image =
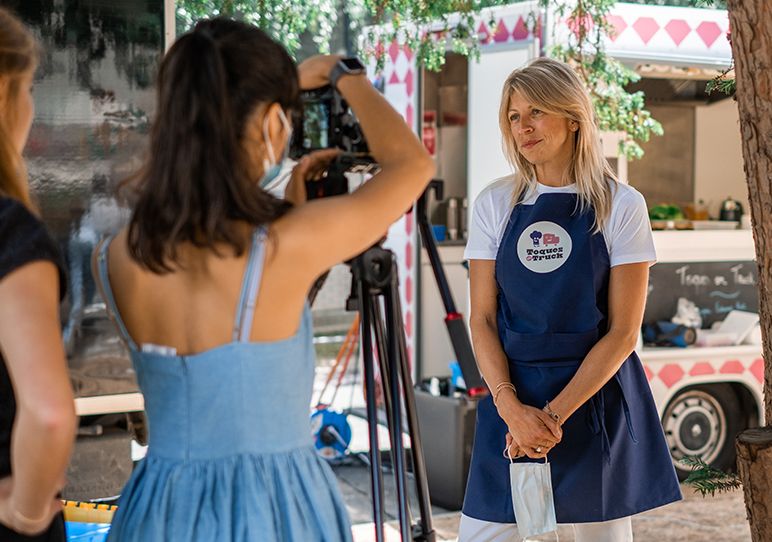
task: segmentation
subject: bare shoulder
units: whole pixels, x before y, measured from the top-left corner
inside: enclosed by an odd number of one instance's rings
[[[301,207],[293,209],[270,225],[267,231],[265,250],[266,269],[272,268],[278,271],[286,278],[286,282],[309,286],[314,279],[324,270],[316,257],[319,243],[323,243],[323,235],[319,227],[306,221]]]
[[[345,247],[353,244],[350,238],[363,230],[367,229],[364,216],[352,215],[351,211],[358,208],[351,205],[351,194],[314,200],[294,208],[271,224],[269,230],[266,257],[268,262],[279,268],[283,269],[296,280],[310,284],[322,272],[345,258]]]
[[[107,249],[107,259],[109,271],[111,275],[123,275],[131,268],[137,265],[129,255],[127,242],[128,236],[128,228],[123,228],[108,240],[106,239],[102,242],[109,242]]]

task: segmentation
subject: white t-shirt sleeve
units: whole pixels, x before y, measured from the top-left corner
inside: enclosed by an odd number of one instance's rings
[[[625,185],[620,185],[614,199],[606,233],[606,237],[611,267],[623,264],[649,262],[652,266],[656,261],[656,254],[647,206],[644,198],[637,190]]]
[[[486,187],[479,195],[474,204],[468,232],[468,239],[464,254],[464,258],[468,260],[478,259],[495,260],[497,255],[499,244],[509,216],[511,195],[512,194],[511,179],[502,179]]]

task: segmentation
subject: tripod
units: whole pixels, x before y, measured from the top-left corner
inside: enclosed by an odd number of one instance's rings
[[[368,456],[372,491],[373,513],[377,542],[384,541],[384,491],[377,431],[378,417],[373,350],[373,336],[381,375],[392,454],[400,528],[402,541],[433,542],[437,538],[432,526],[427,474],[419,431],[411,377],[408,364],[395,258],[394,254],[378,243],[348,262],[352,275],[352,286],[346,309],[358,311],[360,320],[369,440]],[[467,331],[461,316],[456,310],[430,229],[427,213],[428,191],[434,189],[441,198],[442,181],[434,180],[418,201],[416,216],[424,245],[427,249],[446,311],[446,325],[470,395],[477,395],[482,388],[482,380],[477,369]],[[353,171],[352,166],[373,167],[371,162],[359,163],[353,155],[343,155],[332,162],[324,183],[305,182],[309,199],[348,193],[348,182],[343,173]],[[403,428],[403,407],[411,444],[410,449],[420,515],[417,524],[413,524],[408,501],[406,456],[402,440]],[[312,287],[308,298],[312,304],[326,278],[324,273]],[[332,440],[336,435],[326,435]]]
[[[368,419],[370,472],[376,541],[383,542],[384,505],[383,482],[377,430],[378,416],[375,395],[376,390],[372,341],[374,337],[381,377],[391,445],[401,537],[402,541],[434,542],[435,536],[431,521],[431,509],[426,471],[418,427],[411,377],[408,365],[395,258],[391,251],[375,245],[349,262],[352,274],[352,289],[347,304],[347,310],[358,310],[360,316],[367,418]],[[420,513],[418,524],[413,524],[409,508],[405,456],[402,438],[403,430],[403,405],[411,443],[410,449]]]

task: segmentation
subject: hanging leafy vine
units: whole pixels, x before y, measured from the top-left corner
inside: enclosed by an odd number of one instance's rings
[[[179,32],[186,30],[199,18],[221,14],[241,17],[268,31],[294,54],[298,52],[303,34],[312,35],[315,49],[322,53],[330,52],[333,31],[345,12],[351,36],[363,36],[360,54],[373,58],[382,66],[390,43],[395,40],[408,46],[415,54],[417,63],[435,72],[443,66],[447,49],[474,59],[479,58],[480,42],[476,27],[481,18],[492,17],[491,7],[515,3],[511,0],[178,0],[177,23]],[[643,153],[640,143],[648,141],[651,136],[663,134],[662,126],[645,108],[643,92],[627,93],[625,86],[640,79],[638,75],[605,53],[606,38],[615,30],[606,20],[616,0],[539,0],[540,7],[549,11],[552,24],[551,56],[570,63],[588,85],[593,99],[600,128],[604,131],[621,132],[620,151],[630,159],[642,157]],[[704,5],[723,0],[631,0],[638,3],[657,4]],[[708,86],[725,92],[732,92],[734,81],[724,74]],[[554,39],[558,30],[567,26],[569,31]]]
[[[176,23],[178,34],[188,30],[201,18],[223,15],[239,17],[256,25],[266,31],[283,44],[291,53],[295,53],[300,46],[300,36],[307,31],[313,34],[313,40],[319,52],[329,52],[330,42],[340,11],[340,2],[336,0],[298,0],[294,1],[278,0],[180,0],[177,2]],[[361,17],[357,10],[362,5],[362,0],[345,1],[347,11],[357,17]]]
[[[625,86],[639,80],[640,76],[605,53],[605,40],[614,30],[607,20],[615,0],[539,0],[543,8],[550,7],[553,14],[551,55],[572,65],[586,83],[590,91],[595,107],[598,122],[602,131],[621,132],[620,152],[631,159],[640,157],[644,154],[639,142],[648,142],[652,134],[663,135],[662,125],[644,107],[644,94],[640,91],[630,93],[625,90]],[[565,27],[569,30],[561,40],[554,39],[560,28]]]
[[[364,34],[364,42],[369,45],[362,52],[365,56],[370,55],[382,63],[387,44],[395,40],[408,45],[415,53],[419,63],[431,70],[439,70],[443,64],[448,41],[453,51],[475,58],[479,53],[479,39],[475,27],[476,18],[483,8],[513,3],[511,0],[257,0],[179,0],[177,4],[177,32],[187,31],[199,18],[220,15],[238,16],[268,31],[286,46],[291,53],[297,52],[300,46],[300,37],[305,32],[313,33],[313,40],[319,52],[329,52],[332,35],[339,18],[344,13],[348,15],[349,31],[354,35]],[[380,32],[376,27],[383,24]]]

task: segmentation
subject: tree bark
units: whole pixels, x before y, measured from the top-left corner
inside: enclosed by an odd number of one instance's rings
[[[772,426],[746,430],[738,436],[736,443],[739,475],[742,481],[747,513],[750,521],[752,541],[769,541],[772,534],[772,476]]]
[[[767,0],[728,0],[732,38],[732,48],[736,66],[737,88],[736,95],[739,113],[745,174],[747,179],[759,278],[760,307],[765,365],[764,390],[766,399],[765,412],[767,423],[772,422],[772,316],[772,239],[772,155],[772,3]]]
[[[759,279],[759,305],[765,364],[764,377],[765,412],[766,424],[772,423],[772,220],[772,126],[772,3],[768,0],[727,0],[737,83],[736,97],[739,113],[745,176],[747,180]],[[772,482],[772,430],[768,427],[763,430],[749,430],[737,437],[738,467],[743,484],[747,511],[754,542],[772,542],[772,492],[769,487]]]

